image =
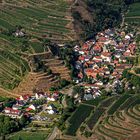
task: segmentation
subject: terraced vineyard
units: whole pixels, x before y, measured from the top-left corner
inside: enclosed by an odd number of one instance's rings
[[[29,65],[28,65],[27,61],[24,57],[20,57],[20,55],[13,50],[17,49],[16,46],[7,40],[3,38],[0,38],[0,87],[3,87],[7,89],[12,89],[16,86],[17,86],[24,76],[30,69]]]
[[[137,135],[139,131],[140,125],[140,95],[136,94],[135,95],[129,94],[125,94],[121,96],[113,96],[106,99],[100,98],[100,97],[94,100],[88,101],[83,104],[83,105],[87,106],[87,111],[89,106],[90,108],[91,106],[91,110],[85,118],[85,115],[79,111],[81,106],[77,109],[70,119],[70,126],[68,128],[68,132],[70,132],[65,134],[69,135],[74,136],[76,132],[78,139],[79,137],[79,131],[82,136],[80,137],[84,139],[84,136],[83,136],[85,132],[89,132],[93,135],[87,139],[96,139],[94,138],[101,140],[121,140],[132,139],[131,137],[135,134]],[[84,117],[84,118],[85,119],[80,122],[80,118]],[[79,129],[83,127],[82,131]],[[71,121],[71,120],[75,120],[76,121]],[[73,125],[73,129],[71,129],[72,127]]]
[[[74,39],[74,33],[72,29],[70,24],[72,19],[69,13],[70,7],[71,4],[64,0],[56,0],[58,1],[52,0],[53,1],[47,0],[40,0],[39,2],[36,0],[24,0],[24,3],[23,0],[3,0],[1,5],[0,8],[1,8],[0,17],[1,26],[0,27],[2,30],[9,29],[15,26],[16,25],[20,25],[26,29],[26,32],[34,36],[35,37],[41,37],[49,39],[54,42],[58,42],[61,43],[71,41]]]
[[[8,93],[3,89],[9,90],[10,95],[14,95],[31,93],[35,89],[44,90],[48,91],[50,87],[58,84],[60,79],[64,79],[71,80],[69,75],[70,71],[64,65],[63,61],[58,59],[53,56],[48,46],[43,40],[49,40],[53,42],[57,42],[62,43],[72,41],[74,36],[73,30],[71,29],[70,24],[72,19],[69,13],[70,8],[71,4],[64,0],[53,1],[47,0],[40,0],[39,2],[36,0],[19,0],[2,0],[0,7],[0,89],[1,87],[0,94],[4,95]],[[31,62],[34,57],[39,58],[40,62],[44,62],[48,69],[52,70],[52,75],[45,72],[38,72],[34,73],[34,68],[31,63]],[[15,35],[20,26],[25,34],[24,38]]]
[[[134,24],[134,23],[138,25],[140,25],[140,9],[139,11],[140,7],[140,2],[135,3],[131,4],[125,18],[125,20],[127,23],[131,23]]]

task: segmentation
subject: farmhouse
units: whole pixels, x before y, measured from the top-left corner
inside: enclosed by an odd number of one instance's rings
[[[7,107],[4,109],[5,116],[6,115],[12,118],[21,118],[23,114],[22,113],[20,110],[15,110],[11,108]]]

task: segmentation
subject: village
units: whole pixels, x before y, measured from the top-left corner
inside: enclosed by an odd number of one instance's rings
[[[132,58],[135,54],[136,48],[136,44],[134,40],[134,33],[128,33],[125,31],[120,31],[116,29],[106,29],[105,31],[101,32],[98,33],[95,40],[90,40],[86,42],[80,48],[77,44],[74,48],[75,53],[77,53],[78,57],[78,59],[75,66],[79,73],[77,79],[74,81],[84,87],[85,91],[84,100],[89,100],[101,95],[102,93],[101,89],[104,89],[109,92],[110,91],[115,94],[119,93],[123,87],[123,84],[121,80],[123,72],[126,69],[132,68],[132,64],[133,64],[130,58]]]
[[[3,110],[1,110],[1,113],[14,119],[21,119],[23,116],[27,118],[32,121],[43,121],[50,120],[50,117],[47,117],[47,115],[55,115],[55,116],[59,114],[61,109],[60,100],[60,94],[58,92],[54,92],[50,94],[47,94],[43,92],[39,92],[37,93],[33,96],[26,94],[28,95],[21,95],[20,97],[16,98],[14,102],[9,102],[9,103],[8,107],[3,107]],[[1,107],[4,106],[1,102]]]
[[[84,43],[82,47],[76,45],[74,48],[75,53],[78,55],[78,59],[76,63],[75,67],[79,73],[77,79],[73,81],[78,85],[84,87],[84,95],[82,100],[87,100],[94,99],[102,94],[102,89],[105,89],[107,91],[111,90],[115,94],[119,93],[123,86],[121,79],[124,69],[128,69],[132,67],[132,65],[128,58],[135,56],[136,44],[134,38],[134,33],[127,33],[123,31],[119,31],[115,29],[108,29],[103,32],[99,32],[96,36],[96,40],[90,40]],[[32,95],[23,95],[16,99],[16,101],[10,106],[12,107],[7,107],[3,108],[2,113],[13,118],[20,118],[24,115],[28,117],[32,120],[44,121],[49,119],[46,114],[43,118],[40,114],[44,113],[49,115],[60,114],[62,108],[60,98],[61,94],[57,91],[55,91],[49,94],[44,92],[39,92]],[[76,94],[75,98],[79,97]]]

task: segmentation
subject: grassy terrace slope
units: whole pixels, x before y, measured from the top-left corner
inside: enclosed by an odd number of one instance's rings
[[[76,138],[79,139],[88,139],[111,140],[127,140],[127,138],[131,138],[134,134],[140,127],[140,95],[136,94],[135,95],[129,94],[126,94],[122,95],[109,97],[105,99],[102,97],[97,98],[94,100],[87,101],[81,104],[73,114],[68,121],[68,126],[66,132],[67,135],[65,137],[72,139]],[[89,138],[85,138],[85,134],[87,134],[87,131],[90,135]]]
[[[2,89],[9,90],[14,94],[23,94],[32,93],[32,89],[49,89],[50,86],[58,84],[59,80],[58,77],[64,78],[68,80],[71,79],[69,75],[70,71],[65,67],[63,61],[59,60],[58,58],[54,58],[48,46],[43,42],[46,38],[53,42],[57,42],[62,43],[72,41],[74,36],[73,31],[70,26],[71,21],[71,17],[69,14],[71,3],[67,3],[67,1],[63,0],[40,0],[39,2],[36,0],[2,0],[2,2],[0,5],[0,94],[8,94]],[[44,66],[45,64],[48,69],[52,70],[52,74],[48,74],[47,72],[39,71],[34,71],[34,67],[33,63],[34,57],[39,58],[40,62],[44,61]],[[26,35],[25,37],[16,37],[11,31],[15,30],[17,26],[21,26]]]
[[[135,24],[140,25],[140,2],[135,3],[131,4],[128,11],[126,15],[125,21],[128,23],[137,23]]]
[[[70,5],[64,0],[40,0],[39,2],[35,0],[24,0],[24,3],[23,0],[3,0],[1,5],[0,8],[1,9],[0,16],[0,24],[1,22],[0,28],[5,29],[10,28],[16,25],[20,25],[24,27],[29,34],[31,34],[36,37],[42,37],[50,39],[50,40],[62,43],[66,41],[72,41],[73,39],[73,32],[70,27],[71,20],[71,16],[69,15]]]
[[[14,49],[16,49],[16,46],[10,42],[9,42],[3,38],[0,38],[0,87],[2,87],[6,89],[12,89],[16,86],[17,86],[20,81],[21,81],[23,77],[30,69],[28,65],[27,60],[26,60],[18,54],[15,54]]]

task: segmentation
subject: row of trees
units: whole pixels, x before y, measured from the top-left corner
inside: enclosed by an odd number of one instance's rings
[[[66,120],[70,117],[72,112],[76,109],[76,107],[74,103],[74,98],[71,97],[67,95],[65,97],[67,107],[63,109],[63,112],[59,121],[57,124],[58,128],[62,131],[64,132],[66,129]]]
[[[27,118],[24,116],[20,118],[22,119],[18,120],[15,120],[10,118],[10,117],[2,115],[0,115],[0,136],[6,136],[4,135],[9,134],[13,132],[18,131],[23,127],[29,123]]]

